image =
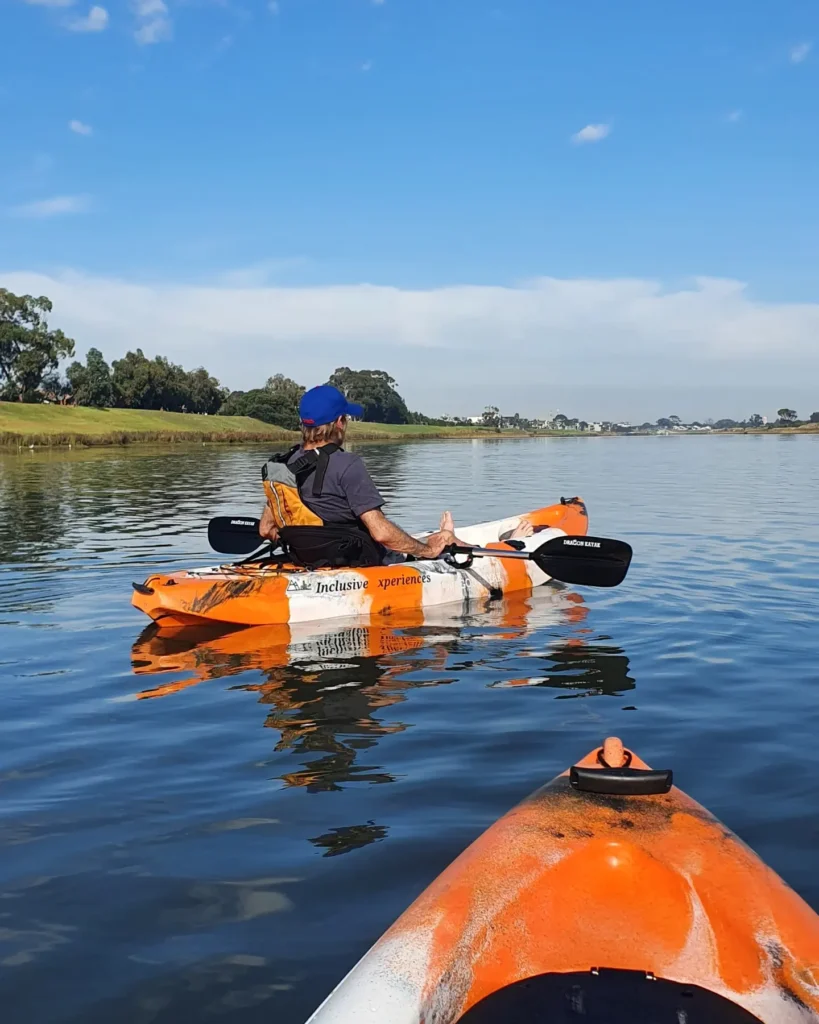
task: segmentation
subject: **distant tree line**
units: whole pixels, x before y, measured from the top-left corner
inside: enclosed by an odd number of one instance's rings
[[[103,408],[116,407],[186,412],[190,413],[247,416],[290,429],[299,428],[298,404],[306,388],[281,373],[269,377],[262,388],[231,392],[202,366],[190,371],[162,356],[149,359],[140,348],[109,364],[99,349],[89,348],[84,362],[72,361],[61,375],[59,363],[74,356],[75,342],[59,330],[50,330],[46,319],[53,309],[48,297],[18,296],[0,287],[0,401],[51,402]],[[354,370],[345,366],[337,368],[328,380],[352,401],[363,406],[365,421],[390,424],[475,425],[476,420],[459,417],[432,418],[410,410],[398,392],[395,379],[383,370]],[[726,419],[705,423],[684,424],[676,414],[639,427],[606,422],[593,426],[614,432],[711,426],[721,429],[764,426],[763,416],[754,413],[746,422]],[[477,422],[492,429],[538,430],[547,425],[545,421],[528,419],[517,414],[503,415],[497,406],[488,406]],[[587,422],[558,413],[549,425],[558,429],[586,431],[591,427]],[[778,409],[776,425],[796,426],[802,423],[794,409]],[[812,413],[808,422],[819,423],[819,412]]]
[[[695,427],[710,426],[718,430],[749,428],[759,429],[765,426],[798,426],[808,423],[819,423],[819,412],[812,413],[807,420],[801,420],[795,410],[784,407],[777,411],[777,419],[772,423],[767,423],[764,417],[758,413],[754,413],[745,420],[736,420],[725,418],[714,421],[708,419],[704,424],[696,421],[685,425],[677,415],[657,420],[657,427],[664,429],[672,429],[676,427],[694,426]]]
[[[58,368],[61,361],[73,357],[76,343],[61,332],[50,330],[46,320],[53,307],[48,297],[19,296],[0,288],[0,401],[48,402],[105,408],[114,407],[173,411],[193,413],[248,416],[292,430],[299,427],[298,404],[306,388],[280,373],[269,377],[263,387],[244,391],[229,391],[203,367],[188,371],[161,355],[149,360],[140,348],[109,364],[99,349],[89,348],[84,362],[72,361],[61,376]],[[328,380],[351,400],[363,406],[365,421],[398,424],[445,422],[411,412],[396,388],[396,380],[383,370],[356,370],[339,366]]]
[[[225,400],[226,390],[202,367],[189,371],[161,356],[149,360],[139,348],[108,365],[99,349],[90,348],[84,365],[76,360],[67,367],[65,380],[54,391],[53,398],[85,406],[164,410],[216,415]]]
[[[807,420],[801,420],[794,409],[783,408],[777,411],[777,420],[768,423],[762,415],[755,413],[746,420],[723,419],[685,422],[677,415],[659,418],[656,422],[645,422],[641,424],[616,423],[605,420],[593,426],[583,420],[571,419],[562,414],[556,415],[551,422],[551,426],[558,429],[571,429],[583,431],[596,427],[608,433],[647,432],[661,430],[728,430],[784,426],[799,426],[808,423],[819,424],[819,412],[813,412]],[[500,422],[506,424],[511,422],[511,418],[500,416]]]

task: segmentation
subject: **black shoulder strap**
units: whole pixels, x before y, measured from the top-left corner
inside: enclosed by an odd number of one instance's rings
[[[334,452],[342,450],[340,445],[331,443],[316,449],[312,449],[304,453],[302,457],[288,465],[296,478],[297,484],[300,488],[315,470],[315,474],[312,493],[314,497],[320,497],[330,457]],[[298,450],[298,445],[288,453],[288,457]],[[283,458],[275,461],[288,461]]]
[[[316,461],[317,465],[316,474],[313,483],[313,497],[320,497],[322,494],[323,485],[331,454],[341,449],[338,445],[332,443],[321,447],[318,451]]]

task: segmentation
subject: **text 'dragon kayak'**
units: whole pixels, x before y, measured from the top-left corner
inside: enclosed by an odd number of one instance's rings
[[[244,625],[264,625],[321,620],[330,618],[379,615],[446,604],[473,605],[490,597],[533,589],[551,578],[533,561],[485,558],[468,567],[460,567],[444,559],[414,561],[370,568],[306,570],[293,566],[254,562],[151,575],[143,584],[135,584],[132,603],[163,627],[217,622]],[[552,536],[588,534],[588,516],[582,499],[575,498],[525,514],[537,532],[531,540],[537,545]],[[470,545],[506,547],[498,539],[520,521],[517,517],[457,529],[458,536]]]
[[[672,784],[670,771],[653,771],[615,739],[611,739],[500,819],[447,868],[385,934],[310,1018],[311,1024],[566,1024],[802,1024],[819,1021],[819,916],[722,823]]]

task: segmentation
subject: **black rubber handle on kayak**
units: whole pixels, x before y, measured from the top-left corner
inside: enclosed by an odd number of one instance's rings
[[[656,795],[669,792],[673,782],[673,770],[652,770],[629,768],[590,768],[574,766],[570,770],[570,785],[579,791],[599,794],[623,796]]]

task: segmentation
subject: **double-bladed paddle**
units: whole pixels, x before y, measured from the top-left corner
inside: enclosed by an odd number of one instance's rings
[[[632,547],[625,542],[612,539],[584,536],[560,536],[548,540],[532,551],[503,548],[487,548],[464,545],[451,545],[445,552],[454,555],[465,555],[470,559],[476,557],[507,558],[533,561],[545,574],[558,581],[581,586],[614,587],[621,583],[627,574],[632,556]],[[243,555],[252,553],[264,543],[258,532],[260,520],[238,515],[218,517],[211,520],[208,526],[208,542],[217,552]]]
[[[620,584],[627,574],[632,556],[632,547],[624,541],[597,537],[564,535],[550,539],[532,551],[474,547],[467,545],[451,545],[445,550],[452,555],[461,554],[471,557],[496,557],[533,561],[545,574],[558,581],[576,585],[602,587],[614,587]]]

